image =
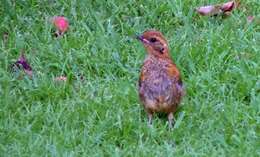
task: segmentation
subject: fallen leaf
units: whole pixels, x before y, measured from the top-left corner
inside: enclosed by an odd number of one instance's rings
[[[206,16],[221,15],[221,14],[224,15],[230,15],[232,10],[238,6],[239,2],[237,2],[237,5],[235,1],[231,1],[221,4],[212,5],[204,6],[197,8],[196,11],[201,15]]]
[[[248,16],[247,19],[248,23],[252,23],[254,21],[255,17],[253,16]]]
[[[18,59],[13,65],[12,67],[18,69],[22,68],[27,75],[31,78],[33,74],[32,69],[27,60],[24,54],[25,53],[21,53],[20,57]]]
[[[201,15],[206,16],[210,15],[209,16],[215,15],[221,13],[220,6],[216,5],[215,6],[211,5],[207,6],[205,6],[197,8],[196,11]]]
[[[55,78],[55,81],[67,81],[67,77],[65,76],[59,76]]]
[[[67,19],[65,17],[61,16],[55,16],[57,17],[53,17],[52,20],[53,25],[56,27],[56,31],[55,35],[57,36],[61,36],[62,35],[67,31],[69,27],[69,23]]]
[[[223,12],[231,12],[235,7],[235,2],[233,1],[232,1],[222,4],[221,9]]]

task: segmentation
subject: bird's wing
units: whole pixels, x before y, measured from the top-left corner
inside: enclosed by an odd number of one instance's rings
[[[166,68],[167,73],[169,77],[170,77],[172,81],[173,80],[172,88],[173,90],[172,94],[173,94],[172,96],[174,100],[174,103],[177,104],[181,101],[181,98],[184,94],[184,89],[182,81],[179,70],[177,68],[175,64],[171,63],[166,67]]]

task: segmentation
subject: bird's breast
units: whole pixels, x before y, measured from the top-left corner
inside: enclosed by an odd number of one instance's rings
[[[139,95],[141,100],[146,108],[149,108],[154,111],[168,111],[173,109],[179,101],[181,96],[181,90],[182,90],[178,84],[178,76],[172,75],[172,73],[169,73],[169,67],[173,66],[168,64],[170,63],[164,62],[159,62],[153,61],[147,60],[149,61],[146,61],[142,69],[140,78],[139,83]]]

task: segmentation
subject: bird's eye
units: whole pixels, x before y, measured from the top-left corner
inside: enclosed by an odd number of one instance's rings
[[[151,38],[150,41],[151,42],[153,43],[157,41],[157,39],[155,38]]]

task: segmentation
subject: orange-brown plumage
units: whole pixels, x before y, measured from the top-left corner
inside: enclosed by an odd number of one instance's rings
[[[182,82],[179,71],[176,66],[173,62],[170,56],[169,51],[168,44],[166,40],[160,32],[152,30],[149,30],[144,32],[141,36],[138,36],[138,38],[143,44],[148,54],[146,58],[142,67],[140,76],[139,81],[139,96],[142,103],[148,115],[149,121],[151,125],[152,115],[157,112],[163,112],[168,114],[168,119],[170,128],[172,126],[173,114],[176,110],[180,102],[183,95],[183,87]]]

